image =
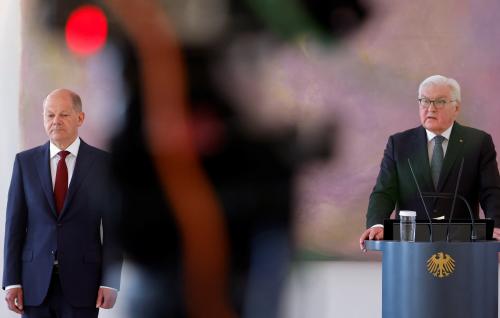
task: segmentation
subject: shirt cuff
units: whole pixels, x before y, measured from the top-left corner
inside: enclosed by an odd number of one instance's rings
[[[18,284],[20,285],[10,285],[5,287],[5,290],[7,290],[15,288],[22,288],[22,285]]]
[[[371,228],[375,228],[379,227],[384,228],[384,225],[380,224],[376,224],[370,227]]]
[[[112,288],[113,287],[104,286],[100,286],[100,288],[104,288],[113,290],[117,292],[118,292],[118,289]]]

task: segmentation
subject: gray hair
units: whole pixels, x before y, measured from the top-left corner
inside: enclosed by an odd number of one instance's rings
[[[69,94],[72,101],[72,105],[75,111],[80,112],[82,112],[83,106],[82,108],[82,103],[81,99],[79,95],[73,91],[65,88],[61,88],[53,91],[48,95],[44,99],[43,103],[44,107],[49,96],[53,95],[51,94],[59,93],[63,92]]]
[[[79,95],[72,91],[70,91],[70,95],[72,99],[74,109],[78,112],[82,112],[82,103],[81,99]]]
[[[421,82],[418,89],[418,97],[420,97],[422,89],[427,86],[432,85],[447,85],[450,89],[452,98],[460,103],[461,99],[461,93],[460,86],[456,80],[451,78],[448,78],[444,76],[440,75],[432,75]]]

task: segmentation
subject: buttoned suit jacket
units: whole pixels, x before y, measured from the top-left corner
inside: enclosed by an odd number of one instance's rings
[[[16,155],[8,197],[5,232],[3,287],[19,284],[23,287],[24,304],[30,306],[40,305],[44,299],[49,288],[53,266],[56,256],[59,264],[59,275],[64,296],[75,307],[95,307],[99,285],[111,287],[118,289],[120,283],[121,255],[114,231],[114,212],[118,206],[113,199],[113,193],[109,173],[109,155],[105,152],[88,145],[82,139],[63,209],[58,216],[56,212],[50,168],[50,157],[49,142],[43,145],[20,153]],[[101,239],[101,223],[104,234]]]
[[[416,184],[411,173],[409,160],[413,168],[419,186],[422,192],[454,193],[462,160],[463,160],[463,170],[457,194],[463,195],[470,205],[474,217],[479,218],[479,204],[487,216],[495,220],[495,227],[500,227],[500,180],[496,158],[496,152],[491,136],[483,131],[461,125],[455,122],[452,129],[437,187],[435,188],[432,179],[429,160],[426,130],[421,126],[393,135],[389,139],[384,154],[376,184],[370,196],[367,214],[367,227],[382,223],[395,210],[413,210],[417,212],[417,219],[427,219],[424,206],[419,196]],[[452,199],[442,199],[426,198],[425,202],[431,218],[443,216],[448,219],[451,213]],[[469,213],[465,204],[457,199],[453,219],[470,219]]]

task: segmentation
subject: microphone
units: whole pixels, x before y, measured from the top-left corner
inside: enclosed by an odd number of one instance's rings
[[[435,198],[452,199],[452,203],[451,207],[450,214],[446,229],[446,241],[449,242],[449,231],[452,221],[454,213],[456,200],[458,198],[463,201],[466,206],[469,213],[470,218],[471,222],[471,238],[470,236],[471,241],[475,241],[477,238],[477,234],[475,230],[475,223],[473,214],[470,206],[466,198],[458,194],[458,189],[460,184],[462,172],[463,172],[464,158],[462,158],[458,174],[457,181],[453,195],[450,193],[422,193],[422,196],[428,198]]]
[[[466,198],[459,194],[456,194],[456,197],[463,201],[467,208],[471,221],[471,241],[475,241],[477,239],[477,235],[475,229],[475,223],[474,218],[471,207]],[[427,192],[423,192],[423,197],[428,198],[436,198],[449,199],[453,199],[454,194],[450,193],[445,193]]]
[[[408,164],[417,189],[419,195],[423,205],[427,218],[429,222],[429,241],[432,242],[433,240],[433,235],[432,220],[429,213],[425,203],[425,201],[422,193],[417,180],[411,164],[410,158],[408,158]]]
[[[457,181],[453,198],[450,212],[450,216],[448,222],[446,230],[446,241],[449,242],[449,231],[453,216],[455,207],[456,200],[458,192],[459,185],[461,180],[462,171],[463,171],[464,158],[462,158],[459,170],[458,175]],[[472,225],[471,234],[471,240],[475,242],[476,236],[474,226],[474,220],[472,214],[471,216],[471,227]]]

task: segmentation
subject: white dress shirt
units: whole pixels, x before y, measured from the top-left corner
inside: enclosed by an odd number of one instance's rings
[[[72,177],[76,161],[76,157],[77,157],[81,141],[78,136],[73,143],[64,150],[70,152],[65,159],[68,171],[68,188]],[[59,152],[63,151],[51,142],[50,145],[50,163],[52,183],[52,187],[54,188],[56,176],[57,166],[60,159]]]
[[[429,163],[431,162],[432,158],[435,141],[434,138],[436,134],[426,129],[427,139],[428,143],[428,147]],[[444,131],[441,135],[445,138],[442,143],[443,153],[444,157],[446,155],[447,145],[448,147],[449,140],[453,126],[453,123],[448,129]]]

